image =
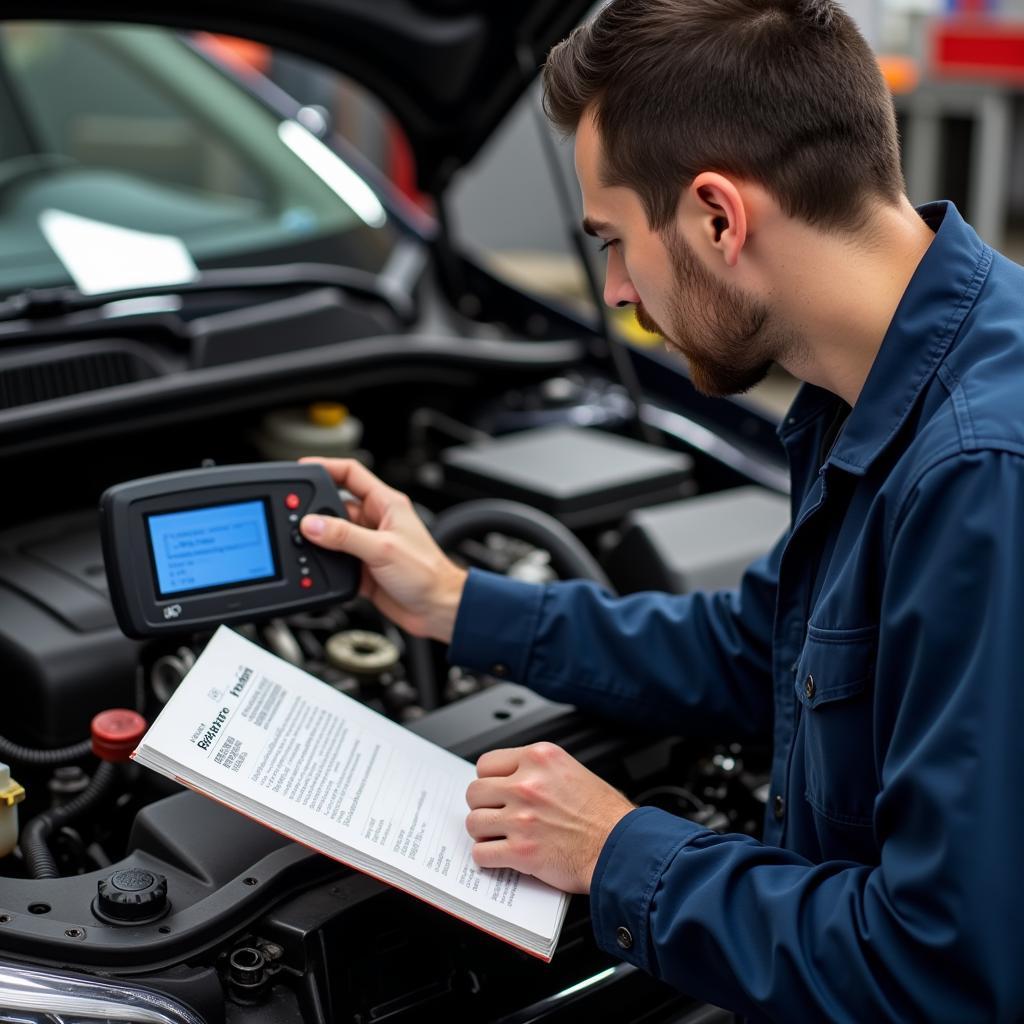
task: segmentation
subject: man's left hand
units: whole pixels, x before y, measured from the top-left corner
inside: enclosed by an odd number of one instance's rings
[[[478,777],[467,789],[467,802],[471,809],[466,821],[468,831],[476,841],[472,851],[475,862],[483,868],[510,867],[536,877],[564,891],[588,894],[597,860],[612,829],[634,806],[629,800],[553,743],[538,743],[523,747],[496,750],[483,755],[477,762]]]

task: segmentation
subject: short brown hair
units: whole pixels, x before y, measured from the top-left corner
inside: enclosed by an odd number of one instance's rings
[[[904,190],[893,104],[874,55],[850,17],[832,0],[612,0],[591,21],[580,26],[550,52],[543,74],[545,110],[554,125],[569,136],[592,107],[602,144],[604,184],[627,186],[639,194],[652,229],[664,230],[675,214],[681,190],[702,171],[717,171],[761,183],[790,215],[827,229],[855,229],[862,222],[865,199],[876,196],[895,204]]]

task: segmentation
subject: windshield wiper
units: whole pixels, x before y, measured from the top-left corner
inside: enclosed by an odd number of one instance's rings
[[[287,287],[333,287],[357,298],[382,304],[403,324],[411,324],[416,317],[412,296],[390,281],[366,271],[317,263],[294,263],[268,266],[203,270],[191,281],[184,283],[156,285],[86,295],[73,286],[27,289],[0,302],[0,321],[23,319],[43,319],[101,307],[119,301],[168,295],[179,296],[233,290],[256,290]]]

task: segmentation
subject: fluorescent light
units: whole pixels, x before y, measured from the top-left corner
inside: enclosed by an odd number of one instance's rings
[[[299,123],[292,120],[285,120],[278,125],[278,137],[291,151],[354,211],[368,226],[376,228],[384,226],[387,218],[386,212],[372,189],[336,154]]]

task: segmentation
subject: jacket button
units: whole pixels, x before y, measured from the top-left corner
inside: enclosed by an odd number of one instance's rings
[[[773,812],[775,820],[780,820],[784,817],[785,809],[785,802],[783,798],[780,794],[776,794],[773,803]]]
[[[804,689],[805,694],[808,699],[812,699],[814,697],[816,690],[816,685],[812,674],[808,674],[805,682]]]
[[[633,938],[629,930],[625,927],[618,927],[616,934],[616,941],[620,948],[627,950],[631,948],[633,944]]]

